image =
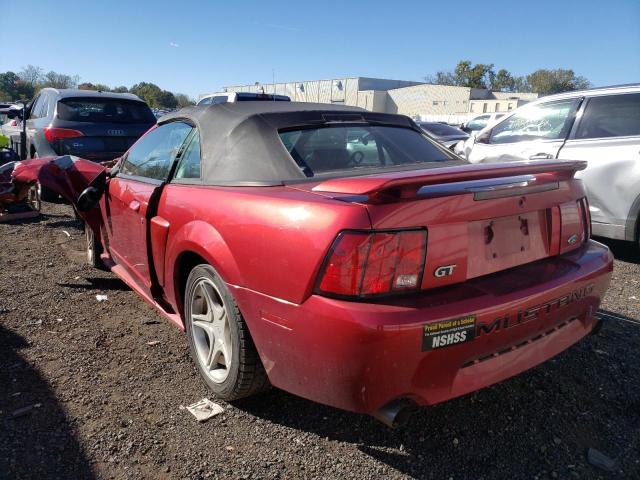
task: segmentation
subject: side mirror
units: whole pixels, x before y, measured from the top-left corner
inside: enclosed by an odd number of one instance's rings
[[[78,198],[77,203],[77,209],[81,212],[85,212],[97,207],[100,199],[103,193],[103,191],[94,186],[90,186],[83,190],[83,191]]]
[[[485,144],[489,144],[489,140],[491,135],[491,130],[487,130],[476,137],[475,142],[478,143]]]
[[[13,119],[15,118],[22,119],[24,110],[21,107],[20,109],[9,108],[6,112],[7,117]]]

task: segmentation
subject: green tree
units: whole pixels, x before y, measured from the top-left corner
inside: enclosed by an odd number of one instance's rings
[[[19,76],[14,72],[8,71],[9,72],[0,73],[0,99],[7,101],[22,100],[27,100],[33,97],[34,93],[34,87],[31,85],[21,80]]]
[[[513,92],[536,92],[543,95],[587,88],[591,85],[586,78],[576,75],[573,70],[560,68],[554,70],[540,69],[526,76],[514,76],[504,68],[495,73],[492,64],[473,64],[468,60],[460,60],[453,72],[440,71],[433,76],[425,77],[425,81],[436,84],[462,86],[474,88],[485,88],[498,91]]]
[[[588,88],[590,85],[589,81],[584,77],[575,75],[574,71],[570,69],[557,69],[553,70],[539,69],[527,76],[527,82],[530,86],[531,90],[538,93],[542,96],[551,94]]]
[[[181,108],[193,105],[195,104],[195,101],[187,96],[187,95],[180,93],[179,93],[174,94],[174,95],[176,99],[178,107]]]
[[[132,86],[129,91],[142,99],[152,108],[157,108],[172,109],[177,107],[178,103],[175,96],[170,91],[163,90],[155,84],[147,82],[141,82]]]
[[[58,73],[53,71],[50,71],[43,75],[43,80],[39,86],[42,88],[49,87],[63,89],[73,88],[76,87],[79,81],[79,76],[75,75],[73,76],[65,74]]]
[[[515,90],[516,79],[505,69],[500,69],[495,75],[492,82],[491,86],[491,90],[507,92],[514,92]]]
[[[94,84],[90,82],[84,82],[79,84],[78,84],[77,88],[79,89],[86,90],[91,90],[108,92],[112,90],[107,85],[103,84]]]
[[[449,72],[441,71],[436,73],[435,77],[429,77],[429,81],[436,84],[460,86],[475,88],[490,88],[494,77],[493,64],[475,64],[474,66],[470,60],[460,60],[456,66],[453,72]]]
[[[158,99],[161,95],[162,91],[158,86],[152,83],[145,82],[141,82],[134,85],[128,90],[132,93],[136,95],[146,102],[151,108],[160,108],[160,105]]]
[[[112,91],[116,93],[128,93],[129,91],[129,89],[125,86],[117,86],[119,87],[115,87]]]

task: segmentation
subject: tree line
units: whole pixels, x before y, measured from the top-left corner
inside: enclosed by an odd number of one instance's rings
[[[568,91],[590,88],[590,82],[584,77],[576,75],[573,70],[560,68],[551,70],[545,69],[539,69],[527,75],[517,76],[502,68],[496,72],[493,64],[474,64],[469,60],[460,60],[453,71],[440,71],[424,78],[429,83],[444,85],[451,85],[487,89],[505,92],[535,92],[541,96]]]
[[[102,83],[80,82],[80,76],[64,74],[53,71],[46,72],[40,67],[29,65],[17,73],[9,71],[0,74],[0,101],[27,101],[34,97],[42,88],[50,87],[63,89],[74,88],[99,91],[123,93],[133,93],[145,101],[151,108],[166,109],[173,109],[195,104],[193,100],[183,93],[175,93],[165,90],[150,82],[142,82],[135,84],[129,88],[125,86],[119,86],[112,88]]]

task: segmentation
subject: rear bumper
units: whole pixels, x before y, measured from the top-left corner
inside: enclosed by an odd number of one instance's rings
[[[541,363],[563,351],[589,333],[595,324],[594,314],[608,286],[612,268],[612,256],[606,247],[590,240],[584,247],[565,255],[544,260],[458,285],[398,299],[364,303],[338,300],[313,295],[301,305],[292,304],[242,288],[230,286],[248,323],[253,337],[272,384],[299,396],[347,410],[370,413],[397,398],[409,398],[421,405],[430,405],[465,394],[503,380]],[[429,351],[422,350],[424,324],[475,315],[476,337],[471,341]]]

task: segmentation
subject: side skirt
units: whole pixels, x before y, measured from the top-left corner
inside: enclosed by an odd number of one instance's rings
[[[149,304],[153,306],[156,310],[178,327],[181,331],[185,331],[185,327],[179,314],[175,313],[171,313],[166,310],[154,299],[142,290],[124,268],[114,263],[109,255],[102,253],[101,259],[105,265],[109,269]]]

